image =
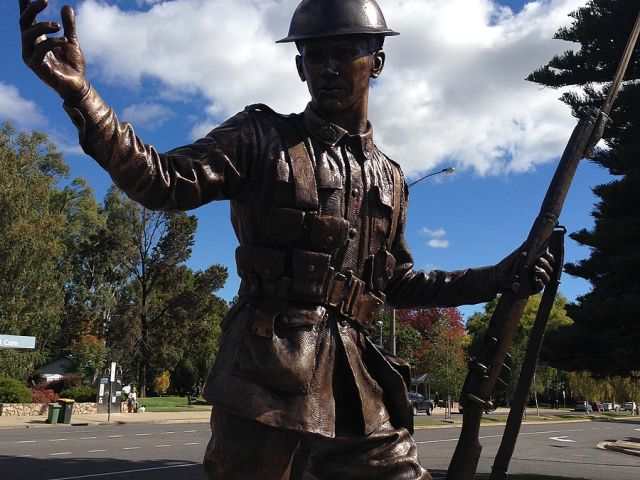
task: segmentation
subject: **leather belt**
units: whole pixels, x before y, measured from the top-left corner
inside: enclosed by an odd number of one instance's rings
[[[286,277],[282,277],[275,282],[278,284],[268,289],[260,287],[261,280],[256,276],[251,276],[251,280],[242,280],[239,292],[240,296],[263,297],[277,297],[287,300],[312,303],[324,306],[365,329],[369,329],[384,306],[386,296],[380,292],[373,293],[366,288],[366,283],[350,272],[345,273],[329,271],[325,283],[325,287],[320,295],[303,295],[290,290],[291,280]]]

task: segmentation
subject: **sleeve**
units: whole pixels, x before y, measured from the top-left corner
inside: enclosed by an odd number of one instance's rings
[[[408,190],[405,182],[403,188],[404,193],[399,218],[397,231],[392,244],[391,252],[396,260],[394,272],[385,290],[387,303],[396,308],[445,307],[479,303],[488,301],[494,298],[498,292],[495,275],[495,270],[493,266],[453,271],[446,271],[436,270],[429,272],[415,271],[412,255],[404,237],[408,199]]]
[[[238,198],[247,186],[248,180],[255,175],[253,171],[257,158],[255,122],[250,112],[245,110],[218,127],[205,137],[191,144],[163,153],[158,153],[154,147],[144,144],[129,124],[119,122],[114,112],[91,86],[81,100],[72,104],[65,103],[64,108],[78,129],[80,145],[87,154],[93,158],[109,173],[115,184],[131,198],[148,208],[157,210],[192,209],[214,200]]]

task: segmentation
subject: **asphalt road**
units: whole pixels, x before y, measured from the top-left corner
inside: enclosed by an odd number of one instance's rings
[[[77,479],[196,480],[201,479],[200,464],[209,436],[209,425],[197,424],[131,425],[0,430],[0,480],[73,480]],[[596,448],[598,442],[640,436],[640,424],[621,421],[613,422],[602,422],[532,425],[523,427],[510,469],[510,473],[536,473],[597,480],[637,480],[640,476],[640,458]],[[422,462],[437,476],[446,470],[460,432],[459,428],[418,430],[415,435]],[[500,441],[502,427],[483,427],[481,431],[483,450],[478,472],[488,472]]]

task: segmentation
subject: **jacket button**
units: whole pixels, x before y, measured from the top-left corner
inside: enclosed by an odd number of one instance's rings
[[[333,243],[334,239],[334,237],[330,235],[326,237],[325,240],[326,243],[329,244]]]
[[[357,198],[359,196],[360,192],[358,188],[353,188],[351,192],[352,196],[355,198]]]
[[[315,265],[312,264],[308,266],[307,270],[310,274],[311,273],[315,271]]]
[[[348,232],[348,236],[350,239],[354,239],[357,235],[357,230],[354,228],[350,228]]]

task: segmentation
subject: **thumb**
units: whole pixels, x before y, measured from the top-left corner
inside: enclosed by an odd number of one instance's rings
[[[61,14],[64,31],[64,35],[70,43],[77,43],[77,34],[75,16],[74,10],[68,5],[65,5],[62,9]]]

